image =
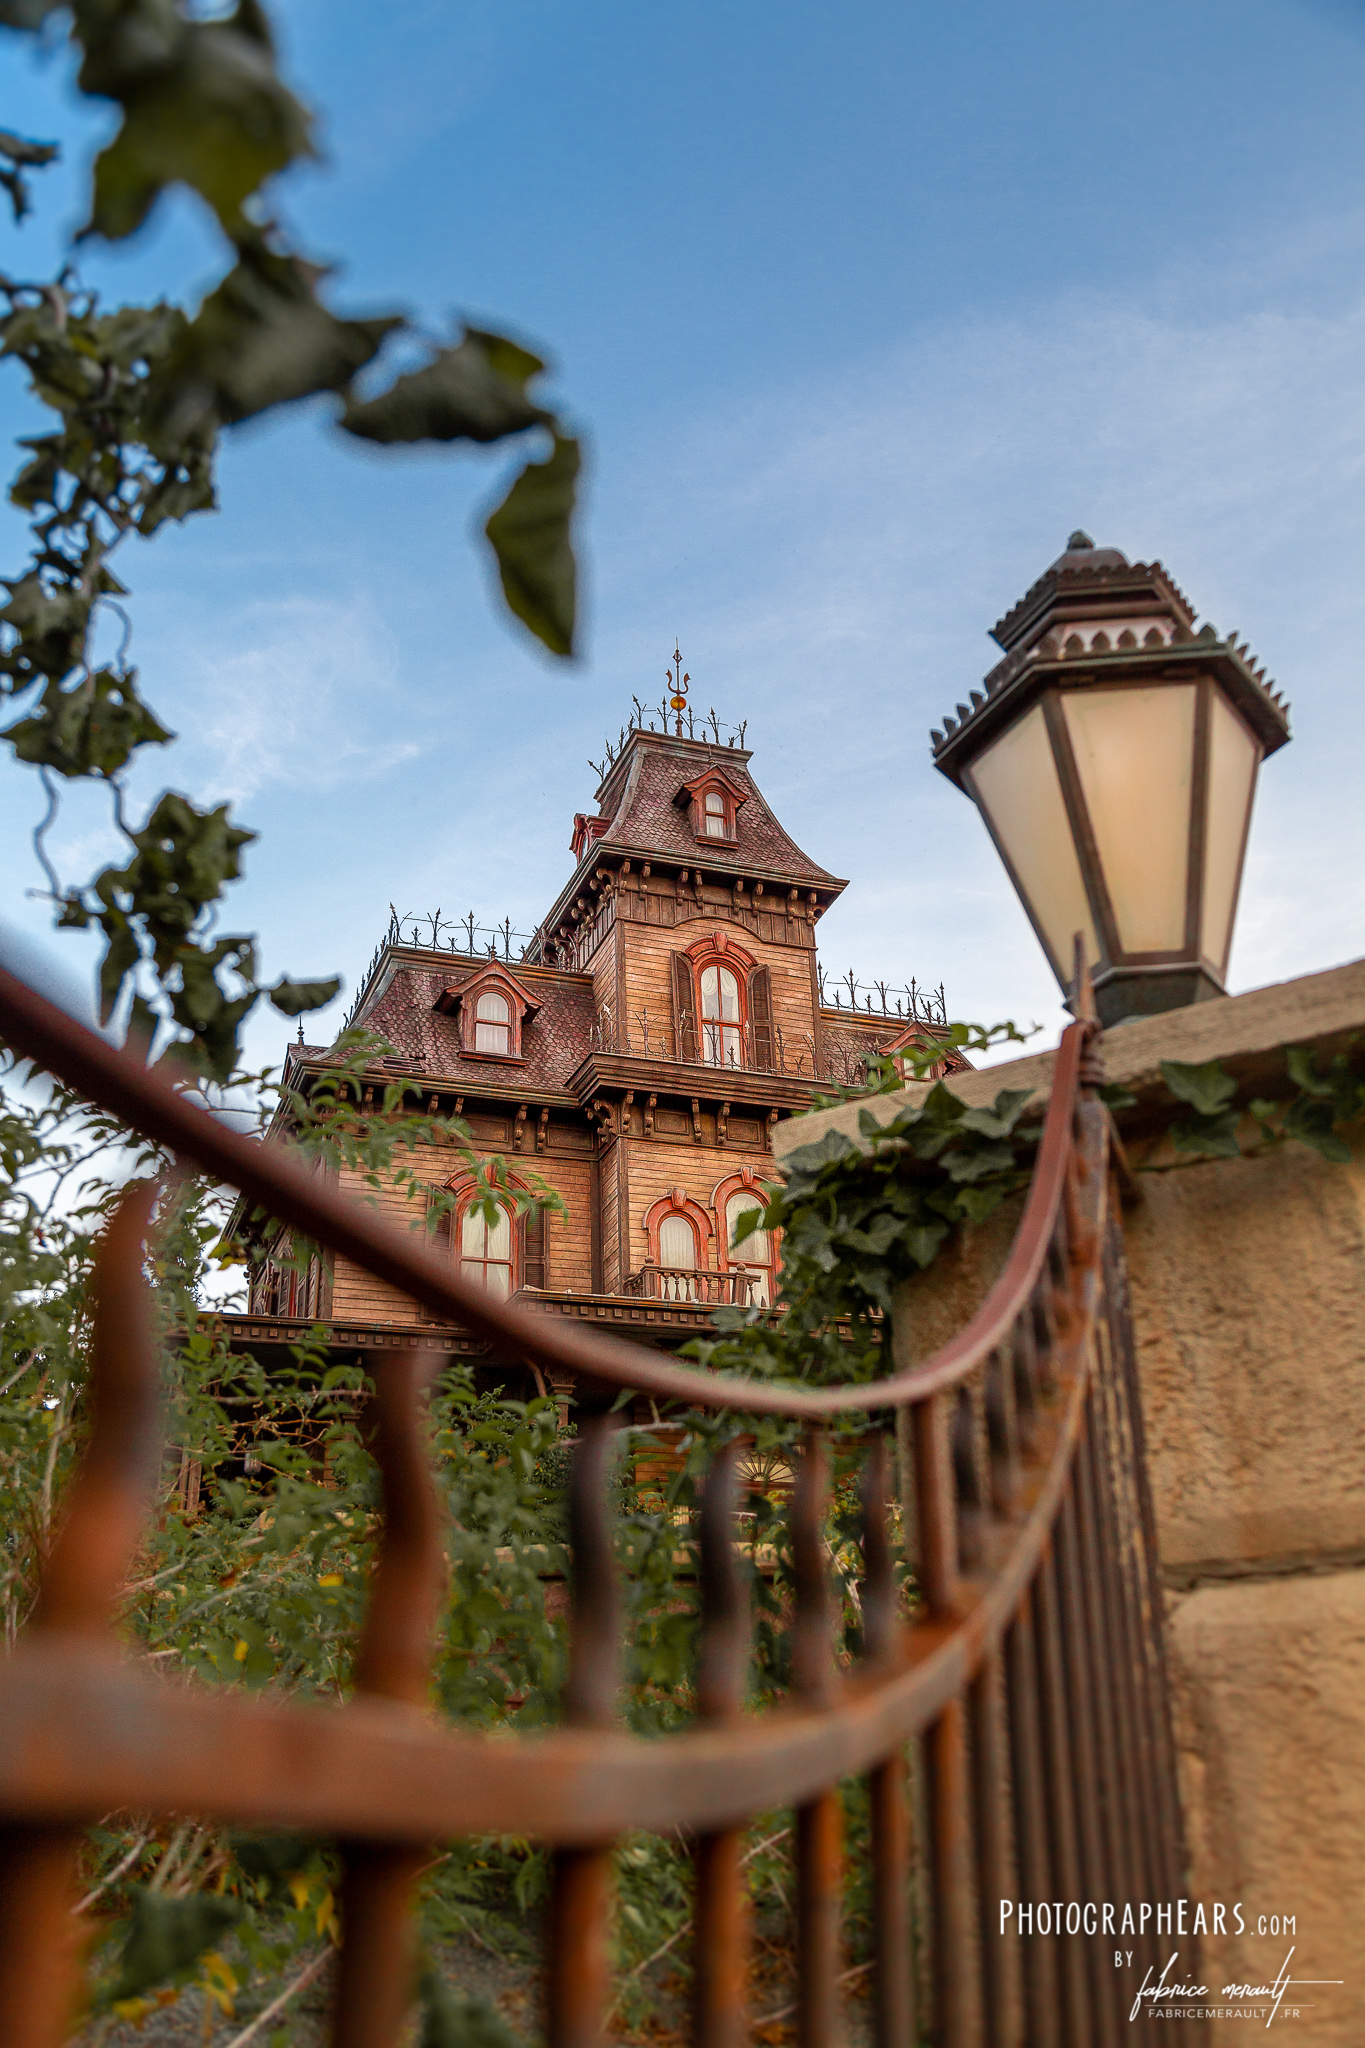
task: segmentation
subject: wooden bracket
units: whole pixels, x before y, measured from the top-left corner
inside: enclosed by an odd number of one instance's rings
[[[698,1144],[703,1143],[703,1132],[699,1099],[692,1097],[691,1106],[694,1141]]]

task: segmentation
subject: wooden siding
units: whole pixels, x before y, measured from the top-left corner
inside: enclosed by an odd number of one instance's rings
[[[593,1284],[592,1257],[592,1198],[593,1164],[591,1157],[565,1157],[534,1150],[534,1139],[527,1138],[524,1152],[502,1152],[510,1173],[533,1184],[537,1176],[561,1195],[568,1207],[568,1216],[552,1213],[547,1217],[545,1286],[551,1290],[591,1292]],[[397,1290],[338,1257],[333,1275],[331,1313],[337,1317],[361,1321],[416,1321],[423,1312]],[[443,1185],[459,1167],[458,1156],[448,1147],[419,1146],[412,1149],[413,1168],[423,1185]],[[405,1191],[384,1189],[375,1196],[381,1214],[401,1229],[425,1222],[425,1198],[407,1199]],[[360,1198],[374,1194],[359,1175],[342,1172],[340,1186]],[[481,1158],[495,1156],[492,1149],[474,1148]]]
[[[629,1029],[631,1049],[644,1053],[646,1016],[650,1050],[674,1058],[672,956],[711,932],[724,931],[771,974],[773,1032],[780,1033],[789,1069],[794,1067],[799,1049],[815,1035],[815,1012],[809,951],[805,947],[768,943],[758,938],[746,925],[708,904],[683,922],[669,927],[622,922],[618,926],[623,957],[620,1002],[620,1020]]]
[[[768,1150],[692,1143],[688,1148],[655,1140],[631,1139],[625,1145],[629,1158],[629,1271],[636,1272],[649,1256],[644,1218],[651,1205],[679,1187],[708,1214],[714,1234],[706,1259],[711,1268],[717,1265],[716,1239],[724,1227],[711,1202],[717,1183],[748,1165],[759,1179],[773,1181],[778,1177],[774,1160]]]

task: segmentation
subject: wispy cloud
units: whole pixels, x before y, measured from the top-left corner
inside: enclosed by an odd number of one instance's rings
[[[367,601],[340,608],[302,595],[246,605],[233,619],[226,646],[195,637],[185,648],[180,667],[187,736],[178,770],[192,775],[205,800],[237,802],[271,786],[326,795],[348,785],[377,780],[419,753],[417,741],[391,732],[399,701],[397,650]]]
[[[627,497],[666,462],[675,487],[646,540],[616,539],[604,577],[604,666],[633,668],[656,634],[661,585],[670,615],[685,618],[699,695],[727,716],[749,715],[756,770],[804,844],[856,884],[823,928],[824,950],[870,972],[947,979],[958,1009],[991,1016],[1022,1005],[1054,1019],[1056,994],[978,821],[930,767],[926,736],[997,656],[984,634],[1081,524],[1135,558],[1161,557],[1206,617],[1244,632],[1294,702],[1295,744],[1265,769],[1233,965],[1235,987],[1309,970],[1365,950],[1358,874],[1365,854],[1365,815],[1357,797],[1365,747],[1360,680],[1365,633],[1365,297],[1327,303],[1323,274],[1295,279],[1304,303],[1259,304],[1210,270],[1197,296],[1086,297],[940,327],[883,356],[689,428],[668,450],[649,449]],[[1331,269],[1339,253],[1329,235],[1318,253]]]

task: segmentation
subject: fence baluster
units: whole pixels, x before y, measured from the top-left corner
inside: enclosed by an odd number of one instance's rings
[[[1023,2018],[1018,1934],[1013,1923],[1002,1930],[999,1917],[1000,1901],[1018,1898],[1010,1824],[1010,1771],[1005,1731],[1002,1660],[998,1649],[988,1650],[969,1687],[970,1735],[978,1847],[980,1924],[985,2002],[985,2037],[991,2048],[1021,2048]]]
[[[1034,1594],[1028,1591],[1006,1636],[1005,1663],[1011,1745],[1012,1783],[1019,1879],[1016,1904],[1032,1908],[1057,1897],[1049,1842],[1042,1738],[1040,1730]],[[1060,2048],[1061,2038],[1056,1943],[1038,1934],[1033,1924],[1022,1938],[1028,2048]]]
[[[698,2048],[741,2048],[746,2038],[746,1983],[749,1936],[749,1905],[743,1870],[744,1828],[734,1827],[703,1835],[695,1844],[693,2039]],[[742,1713],[750,1638],[748,1604],[735,1553],[735,1517],[738,1495],[735,1447],[724,1447],[713,1461],[703,1494],[700,1521],[701,1638],[697,1686],[699,1718],[721,1726],[736,1720]]]
[[[910,1823],[904,1745],[900,1744],[869,1773],[872,1850],[874,1993],[877,2048],[913,2048],[915,2037],[912,1934],[909,1891]],[[870,1669],[883,1664],[894,1654],[897,1638],[897,1594],[887,1506],[889,1458],[885,1433],[876,1435],[865,1459],[862,1481],[864,1571],[861,1586],[863,1658]]]
[[[158,1469],[161,1448],[157,1372],[149,1292],[142,1276],[143,1247],[160,1184],[143,1180],[127,1189],[103,1234],[91,1281],[94,1318],[90,1376],[91,1432],[45,1565],[28,1635],[110,1637],[119,1598],[143,1527]],[[0,1828],[0,2038],[7,2048],[59,2048],[67,2039],[80,1990],[80,1929],[72,1917],[81,1830],[67,1825],[18,1824]]]
[[[440,1587],[440,1516],[419,1411],[423,1363],[420,1353],[409,1349],[385,1360],[377,1375],[364,1433],[383,1480],[383,1525],[354,1672],[355,1693],[400,1701],[415,1708],[424,1706],[430,1679],[432,1637]],[[333,2048],[388,2048],[400,2039],[413,1994],[417,1956],[411,1899],[428,1851],[401,1845],[342,1842],[342,1946],[338,1957],[332,2026]]]
[[[839,1975],[842,1859],[842,1803],[836,1785],[797,1809],[797,1856],[798,2040],[801,2048],[830,2048],[840,2035]],[[834,1610],[822,1523],[827,1491],[827,1452],[823,1438],[812,1432],[799,1459],[791,1509],[794,1605],[790,1644],[793,1693],[811,1708],[821,1710],[831,1703],[834,1681]]]
[[[1038,1630],[1037,1653],[1045,1778],[1051,1838],[1051,1859],[1056,1901],[1079,1901],[1082,1896],[1082,1872],[1075,1798],[1075,1759],[1067,1705],[1055,1552],[1051,1549],[1040,1567],[1035,1583]],[[1093,2048],[1089,1987],[1084,1947],[1078,1940],[1059,1942],[1061,1956],[1060,1983],[1066,2048]]]
[[[571,1468],[568,1507],[573,1569],[569,1672],[564,1695],[564,1721],[576,1727],[609,1727],[614,1719],[621,1672],[620,1618],[607,1498],[613,1430],[609,1415],[600,1412],[583,1420]],[[613,1848],[607,1843],[555,1851],[547,1945],[547,2048],[601,2048],[610,1996],[608,1934],[613,1882]]]

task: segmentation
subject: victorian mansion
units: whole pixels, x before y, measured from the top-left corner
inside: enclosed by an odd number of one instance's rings
[[[509,944],[457,951],[395,921],[362,986],[351,1020],[389,1043],[366,1097],[396,1077],[411,1078],[421,1108],[464,1119],[476,1154],[503,1157],[512,1189],[549,1183],[568,1211],[487,1223],[481,1211],[460,1206],[461,1170],[448,1146],[419,1148],[417,1179],[458,1197],[437,1243],[491,1293],[668,1346],[703,1331],[717,1303],[771,1305],[776,1295],[776,1250],[762,1230],[733,1246],[738,1216],[760,1204],[773,1171],[771,1131],[778,1119],[807,1110],[819,1091],[862,1081],[868,1057],[924,1042],[943,1021],[942,997],[845,985],[826,993],[817,954],[817,922],[847,886],[803,853],[763,800],[746,748],[643,726],[627,731],[597,790],[597,809],[572,821],[573,874],[519,958]],[[347,1358],[399,1341],[474,1352],[461,1332],[434,1324],[414,1303],[344,1260],[297,1275],[280,1268],[277,1246],[259,1246],[249,1314],[230,1318],[235,1342],[264,1356],[319,1318],[329,1326],[331,1354]],[[304,1090],[329,1066],[325,1047],[292,1047],[287,1081]],[[411,1199],[397,1192],[387,1201],[396,1222],[412,1222]]]

